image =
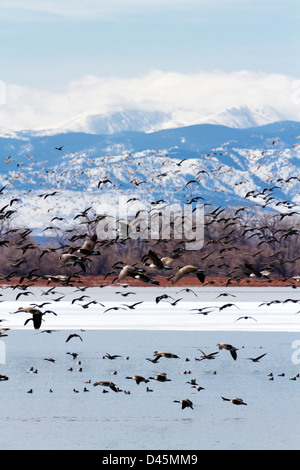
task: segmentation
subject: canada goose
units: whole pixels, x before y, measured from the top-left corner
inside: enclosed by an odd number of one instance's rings
[[[120,391],[113,382],[109,381],[101,380],[93,383],[93,386],[97,386],[100,385],[106,387],[108,387],[115,392],[116,392]]]
[[[94,248],[97,242],[97,235],[95,234],[92,236],[84,242],[83,246],[77,250],[80,253],[85,256],[94,255],[98,255],[101,253],[98,251],[94,251]]]
[[[228,296],[237,297],[235,295],[227,293],[223,293],[219,294],[216,298],[217,298],[225,296],[227,297]]]
[[[131,377],[127,376],[126,379],[131,379],[135,380],[136,383],[139,384],[142,382],[148,383],[150,381],[144,377],[140,375],[134,375]]]
[[[172,279],[172,284],[174,284],[186,275],[190,273],[195,273],[200,282],[203,283],[205,280],[205,273],[198,268],[198,267],[191,265],[186,265],[178,270],[174,277]]]
[[[89,297],[91,296],[83,295],[81,297],[75,298],[71,301],[71,304],[73,304],[77,301],[82,301],[87,298],[91,298]]]
[[[123,293],[119,291],[117,292],[116,293],[116,294],[120,294],[121,296],[126,297],[129,295],[136,295],[136,293],[134,292],[127,292]]]
[[[221,311],[226,308],[228,308],[234,306],[239,309],[240,308],[236,305],[232,303],[226,303],[228,304],[223,304],[220,308],[219,306],[219,311]]]
[[[244,402],[242,398],[229,398],[231,399],[227,398],[221,397],[224,401],[230,401],[232,404],[237,405],[246,405],[248,404]]]
[[[142,270],[131,265],[125,265],[120,272],[118,276],[118,281],[120,282],[128,276],[146,283],[150,283],[154,284],[159,285],[159,282],[143,273]]]
[[[135,309],[136,306],[142,303],[143,303],[143,301],[139,301],[135,303],[130,305],[126,304],[122,304],[125,306],[129,308],[130,309]]]
[[[176,293],[178,293],[184,291],[188,293],[192,292],[190,293],[192,293],[197,297],[198,297],[197,295],[192,289],[188,288],[185,288],[180,290]]]
[[[120,282],[128,276],[134,277],[134,276],[138,269],[136,267],[129,264],[126,264],[121,270],[118,277],[118,281]]]
[[[157,270],[171,269],[169,265],[170,264],[172,263],[173,259],[174,258],[169,257],[165,257],[159,258],[157,254],[151,250],[149,250],[147,254],[142,257],[142,262],[146,265],[147,265],[146,261],[150,258],[152,262],[153,263],[149,265],[149,267],[159,269]]]
[[[16,313],[18,313],[23,312],[33,314],[42,314],[41,310],[38,309],[38,308],[31,306],[27,306],[29,307],[19,307],[17,311],[13,312]]]
[[[0,329],[0,337],[9,336],[5,333],[11,329],[8,328],[4,328]]]
[[[155,380],[161,382],[171,381],[172,380],[167,378],[167,374],[165,373],[159,373],[155,376],[157,377],[149,377],[149,379]]]
[[[66,354],[72,355],[72,356],[74,360],[78,357],[78,353],[73,353],[67,352]]]
[[[112,184],[112,182],[107,178],[103,180],[100,180],[97,185],[98,189],[101,185],[108,183]]]
[[[154,356],[156,356],[154,360],[156,361],[160,359],[161,357],[170,358],[178,358],[180,357],[175,354],[170,352],[162,352],[154,351]]]
[[[116,354],[114,355],[108,354],[110,353],[105,353],[105,356],[103,356],[103,359],[107,358],[111,360],[113,360],[119,357],[123,357],[121,356]]]
[[[196,381],[196,379],[192,379],[189,381],[185,383],[187,383],[191,385],[196,386],[198,385]]]
[[[62,254],[59,258],[61,261],[62,262],[61,267],[75,266],[77,263],[81,267],[82,271],[86,272],[86,268],[83,261],[84,258],[82,258],[78,256],[73,254],[65,253],[66,254]]]
[[[35,307],[29,307],[31,306],[27,307],[19,307],[19,309],[15,312],[14,313],[24,312],[32,314],[32,318],[27,319],[24,324],[25,326],[29,321],[33,321],[34,329],[39,329],[41,325],[42,321],[42,316],[46,313],[51,311],[47,311],[43,312],[39,309]],[[56,313],[52,311],[50,312],[56,315]]]
[[[170,298],[174,301],[175,299],[167,294],[163,294],[161,295],[156,297],[156,303],[158,303],[162,300],[165,299]]]
[[[111,307],[106,309],[103,313],[105,313],[112,310],[126,310],[126,308],[124,307],[114,306],[116,307]]]
[[[218,343],[217,346],[219,347],[219,351],[220,350],[224,349],[230,351],[230,353],[234,360],[238,359],[237,358],[237,354],[236,352],[238,349],[231,345],[227,343]]]
[[[75,333],[74,334],[70,334],[66,340],[66,342],[70,341],[72,338],[77,337],[82,341],[83,341],[80,335]]]
[[[215,355],[219,353],[218,351],[216,352],[211,353],[207,354],[205,354],[201,349],[197,349],[202,353],[202,357],[199,359],[200,358],[195,358],[195,360],[200,361],[204,360],[205,359],[206,359],[210,360],[215,359]]]
[[[133,276],[133,277],[138,280],[143,281],[141,282],[148,283],[158,285],[159,285],[159,281],[150,277],[143,273],[139,272]]]
[[[245,263],[245,268],[247,268],[247,270],[251,271],[250,277],[261,278],[268,278],[271,273],[269,270],[264,270],[260,271],[256,269],[251,265],[247,263]]]
[[[188,407],[192,409],[193,409],[193,404],[187,397],[186,399],[178,400],[174,400],[175,403],[179,403],[181,404],[181,408],[183,409]]]
[[[255,321],[257,321],[256,319],[250,316],[244,316],[237,318],[235,321],[235,322],[241,320],[241,319],[245,319],[246,320],[251,319]]]
[[[252,361],[253,362],[260,362],[258,361],[268,353],[265,353],[255,358],[245,358]]]

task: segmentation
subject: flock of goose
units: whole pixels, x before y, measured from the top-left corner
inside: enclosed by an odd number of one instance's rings
[[[15,270],[8,274],[2,275],[2,281],[7,282],[6,286],[21,290],[16,300],[22,295],[28,295],[28,287],[41,280],[67,287],[75,286],[83,293],[85,288],[84,283],[84,277],[87,272],[87,266],[95,259],[101,258],[101,252],[97,245],[105,246],[92,231],[101,216],[95,219],[95,223],[91,224],[86,215],[90,208],[78,214],[73,219],[79,217],[85,221],[88,232],[77,236],[73,240],[84,238],[84,242],[79,246],[61,245],[59,258],[59,268],[71,268],[72,272],[66,275],[49,275],[39,274],[39,269],[35,268],[24,276],[18,283],[13,285]],[[140,257],[140,265],[134,261],[129,264],[121,260],[112,265],[112,270],[109,274],[115,275],[112,284],[118,285],[125,280],[129,283],[132,279],[142,284],[159,285],[156,273],[168,273],[167,281],[173,286],[187,276],[195,276],[200,285],[205,285],[206,271],[195,262],[195,264],[179,262],[184,253],[184,249],[178,247],[162,257],[151,248]],[[56,311],[48,309],[44,310],[41,305],[31,304],[27,306],[21,306],[12,313],[17,314],[23,312],[31,316],[25,321],[24,326],[32,321],[35,330],[40,330],[44,315],[49,314],[57,315]],[[268,279],[271,273],[270,269],[258,269],[255,265],[255,253],[252,257],[253,263],[245,262],[242,267],[243,271],[242,276],[260,279]],[[228,343],[217,343],[218,351],[207,354],[199,349],[202,355],[197,361],[212,360],[222,350],[228,351],[232,359],[236,362],[238,348]],[[139,375],[126,376],[126,379],[135,381],[137,385],[154,380],[161,382],[171,381],[166,373],[159,372],[156,376],[146,377]],[[23,255],[28,254],[36,246],[31,242],[26,241],[31,232],[25,230],[21,234],[16,230],[21,238],[14,244],[21,250]],[[98,380],[92,383],[93,387],[103,387],[104,391],[123,392],[112,380]],[[179,358],[177,354],[166,351],[154,351],[153,357],[146,359],[154,364],[158,364],[162,358],[171,359]],[[12,198],[8,206],[3,206],[0,212],[1,219],[7,222],[14,212],[11,208],[15,202]],[[285,240],[299,234],[298,228],[282,230],[278,235],[279,240]],[[259,194],[249,190],[244,198],[256,197],[269,198],[274,188],[269,188]],[[230,233],[222,238],[223,249],[228,252],[237,248],[231,245]],[[194,409],[192,401],[188,398],[173,401],[180,404],[182,409]],[[234,405],[247,405],[242,398],[229,398],[221,396],[223,401],[228,401]],[[271,267],[277,266],[279,262],[299,263],[300,254],[293,259],[272,260]],[[226,229],[236,219],[241,208],[236,211],[234,216],[222,220],[226,225]],[[223,211],[219,207],[210,213],[212,219],[216,220]],[[83,341],[81,334],[69,334],[66,340],[67,344],[73,337]],[[162,300],[170,298],[170,294],[166,293],[156,297],[156,304]],[[189,383],[198,391],[203,389],[193,378]],[[255,357],[246,358],[254,362],[259,362],[267,353]],[[57,191],[40,194],[44,199],[56,195]],[[98,182],[98,189],[111,181],[107,178]],[[14,259],[12,266],[16,267],[23,263],[24,259]],[[1,246],[8,246],[11,242],[4,237],[0,242]],[[0,337],[8,336],[9,328],[2,328]],[[233,303],[226,303],[219,307],[219,311],[234,305]],[[119,356],[106,353],[104,357],[111,360],[115,359]],[[9,378],[4,374],[0,374],[0,381],[5,383]],[[206,315],[205,307],[199,307],[197,312]],[[283,207],[290,209],[295,206],[282,202]],[[87,308],[97,301],[91,300],[83,306]],[[285,213],[278,216],[281,222],[289,214]],[[47,249],[40,253],[40,259],[51,250]],[[105,310],[105,312],[123,307],[119,305]],[[195,261],[209,257],[211,253],[202,257],[198,256]],[[251,319],[256,321],[253,317],[244,316],[237,319]],[[133,309],[141,302],[126,306]],[[290,214],[298,216],[300,212],[294,211]],[[299,281],[298,276],[293,276],[293,281]],[[82,295],[79,300],[83,300],[89,296]],[[182,299],[173,300],[173,306]],[[6,236],[14,230],[4,232]],[[74,393],[78,393],[78,389],[73,388]],[[28,393],[34,393],[33,389],[29,389]],[[234,272],[229,279],[235,278]],[[279,183],[288,183],[290,179]],[[174,260],[179,263],[174,267]],[[147,386],[146,391],[153,391]],[[265,243],[273,243],[273,239]],[[50,363],[52,358],[46,358]],[[86,386],[83,391],[89,391]],[[3,186],[0,194],[5,190]],[[266,199],[266,206],[270,200]],[[57,147],[60,151],[63,146]],[[84,286],[79,286],[80,281]],[[193,182],[189,181],[187,185]]]
[[[203,370],[196,367],[192,367],[193,371],[185,369],[179,372],[177,366],[168,370],[167,363],[171,360],[178,360],[181,365],[191,363],[192,359],[188,357],[182,358],[175,353],[170,351],[156,351],[153,352],[153,356],[144,358],[144,360],[148,361],[154,365],[150,370],[154,371],[158,367],[164,366],[169,372],[155,372],[155,374],[144,375],[137,373],[130,375],[124,375],[118,380],[104,379],[90,380],[82,380],[82,393],[91,392],[95,388],[101,388],[103,395],[110,392],[117,393],[123,393],[127,395],[135,395],[134,388],[126,388],[125,384],[127,380],[133,381],[136,385],[145,384],[144,390],[147,394],[153,392],[156,394],[161,392],[158,389],[150,386],[151,381],[155,382],[164,383],[174,382],[174,379],[178,381],[172,374],[178,374],[186,376],[193,374],[201,375],[203,381]],[[225,342],[216,344],[217,350],[210,352],[205,352],[201,348],[196,349],[201,353],[201,357],[193,357],[194,364],[204,361],[209,363],[215,360],[220,351],[227,351],[230,357],[235,363],[238,359],[238,350],[243,351],[238,360],[247,360],[257,364],[267,355],[267,351],[254,357],[245,357],[245,351],[244,346],[239,348],[231,344]],[[130,357],[105,352],[102,359],[113,363],[118,363],[117,369],[111,371],[110,367],[105,366],[106,374],[110,374],[118,377],[122,371],[122,361],[126,360],[125,371],[131,370]],[[80,372],[84,377],[86,357],[82,360],[80,356],[81,352],[65,352],[76,362],[65,370],[71,372]],[[206,387],[201,386],[195,377],[181,384],[180,390],[182,391],[184,384],[190,385],[193,395],[198,392],[205,391]],[[195,410],[191,396],[179,399],[173,399],[173,403],[179,403],[182,410],[187,409]],[[220,395],[220,400],[239,406],[247,404],[242,397],[228,397]],[[66,343],[79,341],[85,344],[84,329],[81,334],[75,333],[68,334],[64,342]],[[48,370],[47,374],[48,380],[53,380],[55,384],[49,388],[49,393],[55,394],[59,386],[56,378],[57,372],[53,372]],[[99,364],[95,367],[93,366],[88,368],[90,374],[94,374],[103,368]],[[44,357],[43,360],[53,364],[66,361],[60,361],[53,357]],[[32,366],[26,371],[32,374],[37,375],[40,371],[34,366]],[[0,331],[1,337],[8,336],[10,328],[2,328]],[[73,388],[74,395],[80,393],[77,376],[75,385]],[[5,374],[0,374],[0,381],[5,382],[9,381],[9,377]],[[36,333],[55,333],[56,330],[41,330]],[[274,373],[268,373],[267,379],[274,382]],[[288,379],[295,381],[300,377],[299,373]],[[35,388],[31,388],[26,392],[29,394],[35,394]],[[174,387],[168,390],[168,394],[176,393]],[[211,370],[210,375],[217,375],[217,370]],[[277,375],[285,378],[285,372]],[[139,367],[142,368],[142,361],[139,361]],[[38,387],[38,393],[42,392]],[[221,367],[224,368],[224,361]],[[101,359],[99,355],[97,361]],[[42,371],[42,376],[45,372],[46,371]]]

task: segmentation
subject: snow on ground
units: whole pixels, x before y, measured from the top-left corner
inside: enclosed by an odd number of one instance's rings
[[[35,287],[30,290],[31,294],[15,301],[16,291],[7,288],[0,304],[1,327],[8,327],[12,329],[28,329],[33,328],[32,322],[23,324],[31,316],[23,312],[14,314],[19,308],[34,304],[40,305],[44,302],[49,302],[42,307],[41,311],[51,310],[58,314],[48,313],[44,315],[41,329],[68,329],[123,330],[165,330],[200,331],[275,331],[296,332],[300,331],[300,302],[298,290],[290,287],[252,287],[248,288],[196,287],[189,291],[175,287],[162,288],[134,287],[106,286],[105,288],[91,287],[81,293],[70,287],[66,288],[58,287],[52,295],[46,294],[48,287]],[[164,293],[171,296],[156,303],[156,298]],[[96,304],[90,304],[84,309],[84,305],[95,300]],[[175,306],[169,303],[179,299]],[[134,307],[135,302],[141,302]]]

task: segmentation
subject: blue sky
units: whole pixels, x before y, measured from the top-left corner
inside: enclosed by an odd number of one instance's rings
[[[0,46],[1,68],[0,80],[8,85],[12,84],[51,93],[62,93],[70,89],[70,84],[90,76],[101,78],[138,79],[157,71],[167,74],[179,74],[187,76],[200,73],[227,74],[245,70],[257,74],[282,74],[296,79],[300,77],[299,46],[300,0],[151,0],[7,0],[0,0]]]
[[[273,1],[269,0],[209,0],[161,1],[74,0],[50,1],[46,0],[0,1],[1,17],[0,24],[1,50],[1,80],[44,88],[57,89],[75,78],[87,75],[129,77],[140,75],[154,69],[184,73],[220,70],[226,72],[245,69],[257,72],[278,73],[299,76],[300,2],[296,0]]]

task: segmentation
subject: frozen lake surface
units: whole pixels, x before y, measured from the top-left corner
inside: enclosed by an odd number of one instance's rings
[[[43,327],[59,329],[78,329],[165,330],[190,330],[255,331],[300,331],[300,309],[299,290],[288,287],[229,287],[194,287],[187,292],[186,288],[174,287],[132,287],[125,284],[121,286],[92,287],[79,292],[76,288],[58,286],[54,288],[40,287],[32,287],[23,293],[13,289],[5,289],[1,298],[0,309],[0,319],[5,319],[8,327],[28,330],[32,324],[24,328],[24,322],[29,316],[25,313],[11,314],[21,307],[45,303],[41,310],[52,310],[58,315],[48,314],[44,316]],[[164,294],[171,296],[156,303],[156,298]],[[97,304],[89,304],[87,308],[82,307],[94,300]],[[133,308],[129,308],[137,302],[141,302]],[[239,317],[252,317],[247,320]],[[169,303],[179,300],[175,305]],[[22,296],[16,300],[18,293]]]
[[[10,378],[0,383],[1,400],[0,417],[0,449],[10,449],[182,450],[219,449],[299,449],[300,421],[299,378],[293,379],[300,371],[300,311],[298,288],[233,288],[199,287],[187,292],[177,288],[155,288],[111,286],[74,292],[75,288],[57,286],[50,293],[47,287],[30,287],[30,295],[16,299],[17,292],[13,289],[1,290],[0,316],[2,328],[10,328],[6,336],[0,339],[0,373]],[[54,310],[58,315],[46,314],[40,330],[34,330],[31,322],[24,326],[28,313],[12,314],[21,306],[50,302],[42,308]],[[149,379],[162,372],[171,380],[164,383],[151,379],[138,385],[125,377],[140,374]],[[180,357],[170,359],[162,357],[156,364],[149,361],[155,350],[172,352]],[[226,350],[218,350],[217,343],[231,343],[238,349],[236,362]],[[122,393],[92,385],[97,380],[112,380]],[[248,406],[236,406],[222,398],[242,397]],[[188,398],[193,402],[193,408],[181,409],[181,405],[173,401]],[[214,360],[197,361],[202,355],[199,349],[206,353],[217,352]],[[156,298],[164,293],[173,297],[156,302]],[[199,391],[187,382],[193,380],[204,389]],[[248,360],[267,353],[258,363]],[[71,332],[81,336],[65,342]],[[120,356],[112,360],[104,357],[107,353]],[[86,303],[94,300],[100,303],[83,308]],[[174,300],[181,299],[174,306],[167,302]],[[142,302],[133,309],[128,308],[137,302]],[[116,306],[124,309],[105,311]],[[193,309],[205,308],[201,314]],[[74,301],[83,295],[90,297]],[[76,359],[69,353],[77,353]]]

